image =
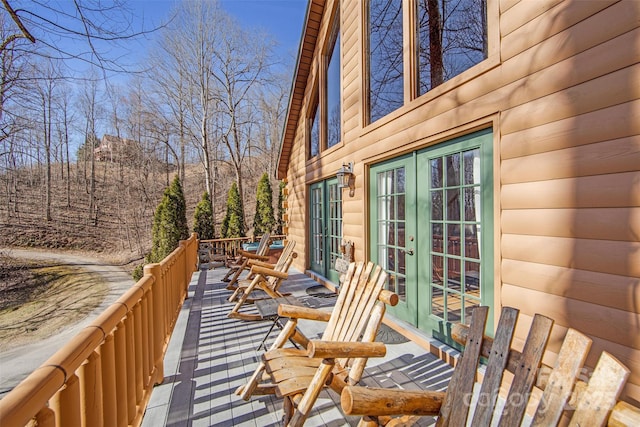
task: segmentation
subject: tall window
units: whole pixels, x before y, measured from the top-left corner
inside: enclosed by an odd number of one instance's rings
[[[327,101],[327,148],[334,146],[341,140],[341,59],[339,24],[339,15],[335,18],[333,32],[330,45],[331,47],[327,53],[329,58],[326,75],[327,77],[326,97]]]
[[[311,114],[309,118],[309,146],[310,150],[309,154],[311,158],[319,154],[320,150],[320,124],[319,126],[320,118],[317,96],[316,95],[314,103],[313,102],[312,106]]]
[[[486,0],[418,0],[417,20],[418,70],[418,96],[423,94],[485,59],[487,55]]]
[[[402,106],[404,98],[403,87],[403,17],[402,2],[395,0],[370,0],[368,12],[368,71],[369,123],[373,122]]]
[[[341,59],[340,36],[340,16],[338,10],[333,19],[333,25],[326,46],[321,63],[324,68],[320,71],[318,82],[316,82],[316,94],[310,106],[309,125],[309,156],[313,157],[337,144],[341,141],[341,116],[342,112],[341,97]]]

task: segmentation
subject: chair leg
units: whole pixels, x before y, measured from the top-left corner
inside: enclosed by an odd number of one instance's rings
[[[265,362],[260,362],[247,384],[236,390],[236,394],[240,396],[245,400],[249,399],[256,388],[260,380],[265,369]],[[285,325],[278,336],[269,349],[268,351],[283,347],[287,340],[296,333],[297,321],[296,319],[290,319]]]
[[[294,412],[294,404],[291,397],[289,396],[285,396],[283,402],[283,417],[282,415],[283,426],[289,426],[290,424],[291,419]]]
[[[287,425],[287,427],[301,427],[309,416],[310,412],[334,367],[334,361],[332,360],[324,359],[315,374],[297,407],[290,421]]]
[[[244,259],[246,260],[236,269],[227,286],[228,291],[229,290],[234,290],[237,285],[237,282],[241,273],[247,268],[248,264],[248,259]]]
[[[221,281],[226,282],[230,280],[229,277],[238,270],[239,266],[233,266],[229,268],[229,269]]]

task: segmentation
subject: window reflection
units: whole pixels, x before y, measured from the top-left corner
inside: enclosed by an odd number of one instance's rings
[[[400,107],[403,103],[403,21],[402,2],[397,0],[369,0],[369,63],[369,122],[371,123]]]
[[[487,54],[486,0],[418,0],[418,21],[417,25],[418,51],[418,96],[423,94],[485,59]]]
[[[316,101],[312,115],[310,117],[310,141],[309,139],[310,147],[310,157],[318,155],[320,150],[319,122],[318,105]]]
[[[327,134],[327,148],[331,147],[337,144],[341,139],[341,113],[340,90],[341,83],[340,74],[340,39],[339,28],[336,24],[334,31],[334,39],[332,51],[329,54],[329,60],[327,72],[327,109],[328,113]],[[339,22],[339,15],[336,19],[336,23]]]

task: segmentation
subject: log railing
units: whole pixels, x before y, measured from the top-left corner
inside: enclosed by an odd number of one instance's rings
[[[198,244],[195,233],[187,240],[181,241],[179,247],[159,263],[145,265],[144,276],[113,304],[17,386],[0,401],[0,426],[23,426],[33,421],[39,426],[117,426],[140,425],[154,385],[163,382],[163,361],[171,334],[186,295],[192,274],[196,270]]]
[[[210,260],[224,261],[228,258],[231,258],[236,256],[239,249],[242,249],[242,244],[253,242],[255,239],[251,237],[239,237],[237,238],[226,238],[214,239],[200,240],[201,250],[206,251]],[[271,242],[284,239],[287,236],[281,235],[272,235],[270,239]]]

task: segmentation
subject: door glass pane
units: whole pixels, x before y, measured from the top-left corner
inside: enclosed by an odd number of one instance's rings
[[[446,190],[447,206],[447,221],[456,221],[460,220],[460,189],[458,188]]]
[[[442,289],[438,288],[433,288],[431,298],[431,314],[439,318],[444,319],[445,313],[445,308],[444,293]]]
[[[480,221],[480,206],[481,208],[480,199],[480,186],[472,186],[474,187],[464,188],[464,211],[465,221]]]
[[[460,185],[460,153],[454,153],[456,154],[449,155],[445,157],[445,174],[446,180],[445,185],[448,187],[452,187]]]
[[[432,220],[442,220],[443,218],[442,190],[431,191],[431,216]]]
[[[443,175],[442,162],[442,158],[431,159],[430,165],[431,169],[430,176],[431,180],[430,184],[431,188],[439,188],[443,187]]]
[[[480,184],[480,153],[479,149],[475,149],[464,152],[464,184],[467,185]]]

